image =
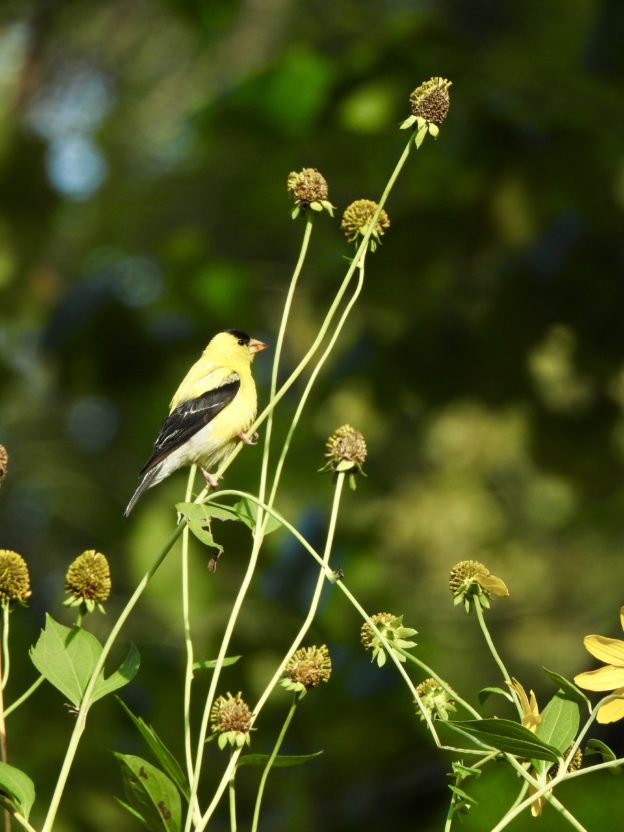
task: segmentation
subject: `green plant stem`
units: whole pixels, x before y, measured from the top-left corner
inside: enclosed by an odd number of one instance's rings
[[[274,476],[269,502],[271,506],[275,499],[281,476],[290,445],[311,391],[322,368],[332,351],[337,340],[362,290],[364,284],[365,272],[364,268],[366,252],[363,252],[359,258],[358,267],[358,280],[356,287],[339,320],[326,348],[314,368],[299,401],[280,454]]]
[[[1,687],[3,691],[6,687],[8,681],[10,669],[9,632],[9,606],[8,603],[2,605],[2,624],[3,628],[2,639],[2,664]]]
[[[458,749],[443,745],[440,741],[431,718],[422,706],[420,698],[413,683],[399,659],[394,652],[394,648],[383,635],[356,599],[345,585],[343,580],[337,580],[334,574],[324,562],[322,558],[302,534],[278,512],[264,503],[261,507],[281,523],[324,569],[325,575],[331,583],[335,584],[369,625],[371,629],[384,645],[392,662],[394,663],[424,715],[427,724],[438,747],[442,749],[472,753],[478,753],[470,749]],[[260,506],[260,502],[255,495],[234,489],[218,491],[218,497],[235,496],[246,498]]]
[[[290,283],[282,313],[274,355],[271,375],[269,400],[272,401],[276,395],[280,361],[285,335],[295,291],[307,252],[313,226],[313,216],[311,211],[307,212],[304,234],[298,258]],[[261,474],[261,481],[266,479],[268,468],[271,438],[272,432],[274,411],[272,408],[267,417],[267,421],[265,430]],[[273,500],[269,500],[270,505]]]
[[[307,616],[298,633],[271,680],[261,696],[252,713],[251,726],[255,723],[261,710],[273,689],[279,680],[287,663],[291,656],[298,648],[310,627],[317,611],[327,570],[329,570],[329,561],[333,545],[341,497],[345,479],[345,473],[339,473],[336,477],[334,494],[323,556],[320,560],[321,569]],[[206,827],[220,800],[225,786],[233,774],[240,751],[234,753],[208,808],[202,817],[202,822],[197,828],[197,832],[202,832]],[[267,506],[267,511],[271,511],[273,507]]]
[[[598,702],[591,712],[589,717],[583,727],[579,732],[573,744],[567,753],[563,763],[560,767],[559,774],[564,774],[568,772],[568,768],[570,763],[583,740],[597,716],[599,710],[601,706],[611,701],[618,699],[624,699],[624,695],[611,694],[605,697]]]
[[[17,699],[9,706],[5,709],[5,718],[18,708],[25,702],[45,680],[45,676],[39,676],[31,686]]]
[[[411,134],[378,202],[377,208],[372,217],[360,244],[345,276],[327,312],[314,341],[295,369],[256,419],[250,429],[250,433],[256,431],[296,381],[315,355],[319,348],[339,307],[362,256],[367,251],[369,241],[380,214],[397,179],[408,158],[414,140]],[[220,478],[241,451],[244,443],[239,443],[221,465],[216,473],[215,477]],[[202,502],[210,490],[206,488],[196,497],[196,502]]]
[[[4,690],[8,677],[9,647],[8,642],[9,620],[9,605],[7,601],[2,606],[3,629],[2,638],[2,649],[0,659],[0,675],[2,679],[2,683],[0,686],[0,758],[3,763],[7,763],[8,759],[4,703]],[[4,826],[5,832],[10,832],[11,828],[11,812],[5,807],[4,814]]]
[[[296,711],[297,706],[299,699],[299,694],[295,693],[291,706],[277,738],[270,756],[264,769],[259,786],[255,804],[251,832],[257,832],[263,795],[268,777],[275,760],[279,753],[285,736]]]
[[[477,599],[474,604],[474,607],[481,630],[487,645],[492,655],[502,674],[504,680],[506,684],[511,682],[511,677],[495,646],[485,621],[482,608]],[[521,705],[517,694],[513,687],[510,687],[510,692],[513,698],[516,708],[521,719],[523,715]]]
[[[237,832],[236,802],[235,781],[236,770],[234,770],[233,774],[228,783],[229,801],[230,825],[230,832]]]
[[[430,677],[436,680],[447,693],[466,710],[477,719],[482,719],[481,714],[461,697],[457,693],[450,685],[431,668],[407,650],[403,648],[395,648],[408,660],[415,664],[421,669]]]
[[[252,549],[247,570],[229,618],[213,672],[203,712],[197,749],[191,782],[191,800],[195,800],[199,784],[203,759],[203,751],[208,728],[209,717],[227,650],[246,594],[251,583],[264,538],[265,524],[259,507],[254,531]],[[273,362],[271,381],[271,400],[274,400],[283,342],[298,279],[306,257],[313,225],[310,215],[307,219],[299,255],[291,280],[283,310]],[[267,482],[272,424],[272,409],[268,413],[269,419],[263,450],[259,489],[259,499],[264,502]],[[191,816],[189,811],[184,829],[189,832]],[[251,434],[255,429],[255,425],[250,430]]]
[[[37,832],[37,830],[32,826],[29,823],[22,815],[18,813],[14,813],[13,817],[22,827],[27,832]]]
[[[183,702],[184,745],[188,779],[190,783],[193,770],[192,742],[191,733],[191,716],[190,718],[192,684],[194,673],[194,651],[191,633],[190,616],[189,569],[189,544],[190,530],[186,523],[182,536],[181,571],[181,584],[183,627],[186,655]],[[192,465],[189,472],[185,496],[185,502],[189,502],[192,498],[192,493],[197,469],[197,465]],[[191,809],[197,819],[201,816],[196,797]]]
[[[169,540],[162,549],[137,586],[112,628],[86,687],[55,788],[41,832],[51,832],[65,787],[78,747],[82,735],[86,726],[87,713],[92,703],[93,692],[97,681],[112,647],[131,613],[154,575],[183,531],[185,525],[179,524]]]

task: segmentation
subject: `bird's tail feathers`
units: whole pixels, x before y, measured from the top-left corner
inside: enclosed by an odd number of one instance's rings
[[[139,485],[133,494],[124,512],[124,517],[127,518],[135,505],[143,493],[152,486],[157,484],[161,479],[157,476],[160,472],[160,466],[156,466],[147,472],[143,477]]]

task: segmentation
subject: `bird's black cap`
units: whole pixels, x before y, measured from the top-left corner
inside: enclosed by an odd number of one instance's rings
[[[241,342],[248,346],[251,340],[249,335],[242,330],[234,329],[229,329],[224,331],[232,335]]]

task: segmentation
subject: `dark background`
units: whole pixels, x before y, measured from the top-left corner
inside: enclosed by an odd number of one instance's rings
[[[439,139],[412,156],[388,203],[392,226],[368,265],[365,292],[307,407],[276,504],[320,547],[333,491],[330,477],[318,475],[326,436],[346,421],[363,431],[369,445],[368,478],[346,496],[333,560],[368,611],[392,610],[418,629],[419,653],[474,703],[479,687],[502,683],[471,618],[453,606],[446,582],[449,568],[461,558],[478,558],[507,581],[512,597],[496,603],[488,619],[512,672],[545,703],[554,691],[541,666],[570,675],[595,666],[581,644],[589,631],[617,636],[622,590],[624,421],[623,230],[624,186],[624,7],[618,1],[424,2],[349,0],[297,3],[292,0],[96,2],[4,2],[0,12],[0,438],[11,454],[9,477],[0,491],[0,546],[17,550],[28,560],[34,592],[28,609],[12,614],[12,674],[5,700],[12,701],[35,677],[25,652],[36,639],[46,610],[67,623],[71,618],[61,605],[64,569],[79,552],[96,547],[111,560],[114,588],[107,615],[87,623],[101,638],[175,523],[174,502],[182,498],[186,479],[180,473],[145,496],[127,523],[121,515],[177,382],[215,331],[240,327],[273,344],[304,224],[291,222],[285,185],[288,171],[311,165],[323,171],[339,214],[352,199],[379,196],[407,137],[398,130],[412,89],[434,74],[453,80],[451,111]],[[271,774],[263,830],[440,830],[444,823],[450,758],[435,750],[393,668],[376,670],[358,644],[359,618],[338,592],[328,590],[308,643],[329,643],[335,665],[331,683],[306,698],[286,741],[289,754],[326,750],[321,761]],[[282,532],[270,537],[230,650],[245,659],[224,673],[221,686],[255,701],[305,614],[316,570]],[[181,755],[183,646],[179,608],[178,551],[174,550],[129,622],[113,660],[120,660],[131,638],[139,644],[144,665],[123,698]],[[147,753],[112,697],[94,709],[70,782],[58,830],[134,829],[136,824],[113,802],[122,785],[110,750]],[[33,776],[39,792],[33,823],[46,805],[73,721],[59,693],[42,688],[8,723],[10,760]],[[284,373],[303,355],[345,270],[348,249],[335,222],[323,216],[316,225],[285,348]],[[194,634],[198,658],[213,658],[250,550],[248,534],[229,525],[219,530],[227,550],[215,576],[206,571],[207,551],[193,547]],[[621,781],[602,774],[561,790],[560,797],[592,831],[610,827],[621,810]],[[508,808],[519,786],[515,776],[495,768],[470,790],[480,802],[462,828],[485,831]],[[289,701],[278,689],[254,732],[253,750],[268,752]],[[256,489],[261,451],[246,448],[227,475],[227,486]],[[240,771],[241,827],[246,829],[258,771]],[[266,402],[271,355],[263,352],[255,364],[261,402]],[[277,416],[277,437],[286,430],[297,390]],[[623,752],[620,726],[595,733]],[[226,758],[210,746],[207,767],[216,778]],[[570,828],[547,808],[541,830]],[[511,717],[501,699],[485,711]],[[512,830],[534,829],[525,817]],[[196,704],[207,682],[198,678]],[[226,807],[215,828],[227,827]]]

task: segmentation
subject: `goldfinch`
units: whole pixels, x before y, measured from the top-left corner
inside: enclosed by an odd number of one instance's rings
[[[171,400],[169,412],[154,443],[154,450],[139,473],[140,482],[124,512],[126,518],[143,492],[157,484],[181,467],[196,463],[212,488],[218,484],[208,470],[217,465],[234,447],[238,439],[251,444],[246,432],[254,421],[257,410],[257,397],[255,384],[251,372],[251,365],[256,353],[266,348],[267,344],[252,338],[243,331],[231,329],[219,333],[212,338],[199,359],[190,369]]]

